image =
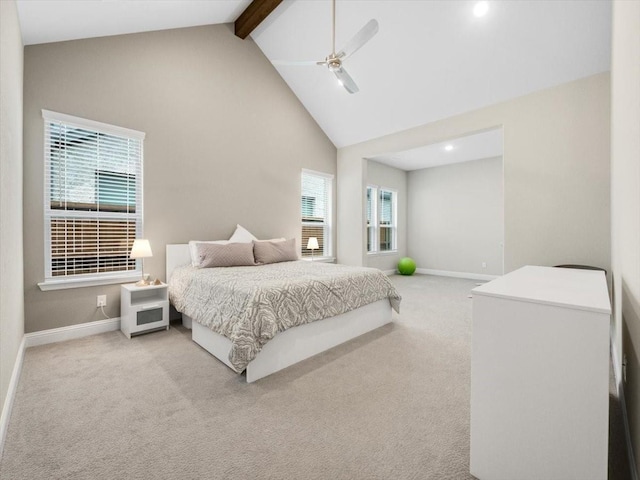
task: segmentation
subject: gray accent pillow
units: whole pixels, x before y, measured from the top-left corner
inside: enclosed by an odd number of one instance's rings
[[[219,267],[244,266],[251,266],[255,265],[252,243],[231,243],[225,244],[203,243],[197,244],[198,258],[199,262],[197,266],[200,268]]]
[[[253,250],[256,264],[267,264],[298,260],[298,253],[296,247],[295,239],[291,239],[284,241],[263,241],[253,242]]]

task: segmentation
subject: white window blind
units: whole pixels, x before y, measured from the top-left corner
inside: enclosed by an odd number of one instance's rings
[[[45,281],[86,278],[93,279],[124,272],[139,272],[138,263],[128,257],[134,239],[142,235],[142,166],[144,133],[43,110],[45,147]]]
[[[368,186],[366,192],[366,199],[367,215],[366,219],[367,239],[367,251],[370,253],[390,251],[396,251],[397,219],[397,192],[390,189],[373,186]]]
[[[301,251],[303,257],[311,257],[312,251],[306,248],[309,237],[316,237],[320,248],[312,253],[316,256],[331,256],[331,222],[332,204],[331,206],[333,175],[304,170],[302,174],[301,187],[302,244]]]
[[[392,251],[396,249],[396,192],[381,188],[379,195],[379,251]]]

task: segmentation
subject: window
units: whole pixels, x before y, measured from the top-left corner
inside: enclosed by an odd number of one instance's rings
[[[301,180],[301,206],[302,228],[302,239],[301,252],[303,257],[312,257],[312,250],[306,248],[309,237],[317,237],[319,249],[313,251],[313,255],[328,257],[332,256],[331,243],[331,220],[332,204],[331,206],[333,175],[303,170]]]
[[[377,187],[367,187],[366,210],[367,208],[367,252],[371,252],[376,251],[377,237],[377,224],[376,220],[377,216],[377,203],[376,201]]]
[[[396,240],[397,192],[389,189],[372,186],[368,186],[366,192],[366,219],[367,251],[371,253],[391,251],[396,251]]]
[[[142,183],[143,133],[44,110],[45,127],[45,281],[43,285],[79,280],[104,280],[139,275],[140,269],[137,261],[128,258],[134,238],[142,236]]]

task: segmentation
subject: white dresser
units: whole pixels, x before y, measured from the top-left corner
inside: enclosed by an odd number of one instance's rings
[[[527,266],[473,289],[473,318],[471,368],[471,446],[470,473],[481,480],[603,480],[607,479],[609,380],[609,325],[611,311],[605,275],[603,271]]]

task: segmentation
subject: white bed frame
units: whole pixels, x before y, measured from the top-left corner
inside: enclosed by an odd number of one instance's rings
[[[246,371],[246,380],[250,383],[276,372],[296,363],[382,326],[392,321],[392,313],[390,303],[386,298],[355,310],[333,317],[292,328],[278,334],[265,345],[253,361],[248,364]],[[192,329],[192,339],[210,353],[231,368],[228,357],[231,347],[231,340],[214,332],[183,314],[183,326]],[[188,244],[167,245],[166,254],[166,279],[168,283],[174,268],[191,262]]]

